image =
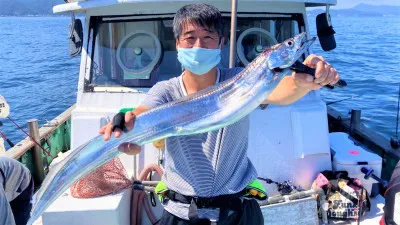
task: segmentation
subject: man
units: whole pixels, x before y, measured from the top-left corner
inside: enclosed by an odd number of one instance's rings
[[[34,187],[32,178],[30,172],[24,165],[17,161],[11,158],[7,157],[0,156],[0,225],[26,225],[27,222],[30,216],[31,205],[30,201],[32,196]]]
[[[162,180],[168,190],[168,194],[163,202],[165,210],[160,224],[210,224],[210,221],[216,221],[220,224],[263,224],[263,219],[258,203],[254,200],[244,200],[239,197],[246,186],[257,178],[256,170],[247,157],[249,119],[246,117],[236,123],[219,130],[198,135],[171,137],[166,139],[165,168]],[[204,89],[230,78],[240,72],[242,68],[218,69],[217,65],[220,61],[220,51],[223,47],[222,20],[221,15],[216,7],[204,4],[193,4],[182,7],[175,15],[173,27],[178,55],[178,59],[185,69],[181,76],[158,83],[151,88],[142,104],[133,111],[125,113],[125,128],[133,130],[135,117],[144,112],[159,105],[176,100]],[[316,90],[327,84],[335,84],[339,78],[337,71],[321,58],[313,55],[307,58],[304,63],[311,67],[316,68],[316,79],[307,74],[295,73],[284,78],[264,104],[289,104],[301,98],[311,90]],[[121,130],[113,128],[113,124],[109,123],[99,131],[108,141],[112,133],[118,138],[121,134]],[[138,147],[133,144],[125,144],[120,147],[120,151],[130,154],[138,151]]]

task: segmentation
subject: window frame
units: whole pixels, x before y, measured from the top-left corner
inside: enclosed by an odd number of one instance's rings
[[[86,57],[90,58],[89,68],[85,72],[84,92],[105,92],[103,91],[95,91],[95,87],[101,87],[101,89],[107,89],[108,86],[111,89],[116,89],[121,88],[120,92],[126,92],[131,89],[150,88],[158,82],[160,81],[158,76],[152,76],[148,79],[133,79],[129,81],[129,85],[116,85],[118,86],[110,85],[98,85],[91,83],[94,75],[94,70],[92,69],[94,65],[94,59],[96,48],[96,39],[102,24],[148,21],[154,21],[173,20],[175,13],[168,13],[166,14],[156,14],[134,15],[128,15],[120,16],[122,15],[102,16],[91,16],[89,20],[88,40],[86,48],[88,53]],[[237,14],[238,20],[257,20],[261,19],[276,20],[289,20],[297,22],[297,28],[299,32],[305,32],[305,21],[302,13],[268,13],[270,12],[263,13],[241,12]],[[229,19],[230,15],[230,12],[221,12],[222,16],[224,20]],[[161,62],[163,58],[163,52],[161,58]],[[179,77],[179,74],[175,75]]]

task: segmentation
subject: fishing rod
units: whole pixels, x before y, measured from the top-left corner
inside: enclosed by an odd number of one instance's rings
[[[20,126],[12,119],[8,116],[6,117],[20,130],[31,139],[31,141],[35,143],[38,147],[42,149],[44,153],[53,159],[55,159],[55,156],[54,156],[48,151],[39,143],[29,134]]]
[[[350,96],[352,97],[348,97],[334,101],[328,102],[326,102],[326,105],[330,105],[338,103],[344,101],[351,99],[354,99],[356,97],[354,96]]]
[[[281,195],[288,195],[292,193],[292,191],[297,190],[295,191],[300,191],[303,189],[299,186],[296,186],[291,183],[290,181],[278,182],[272,180],[267,178],[258,177],[258,179],[265,181],[268,184],[276,184]]]
[[[7,144],[8,143],[11,148],[15,146],[13,142],[0,130],[0,133],[4,140],[6,140]],[[4,125],[3,124],[0,120],[0,127]]]
[[[289,67],[292,70],[296,72],[302,73],[306,73],[312,75],[314,78],[316,74],[316,69],[314,68],[309,67],[305,65],[301,62],[300,61],[296,61],[293,65]],[[338,82],[333,85],[328,84],[323,87],[325,87],[329,89],[334,89],[334,87],[343,88],[347,86],[347,82],[345,80],[341,79],[339,79]]]
[[[392,147],[393,148],[398,149],[400,145],[400,141],[398,139],[398,132],[399,120],[400,104],[400,84],[399,84],[398,101],[397,108],[397,112],[396,127],[395,136],[391,137],[390,143]]]
[[[9,106],[3,96],[0,95],[0,118],[5,118],[9,119],[12,123],[26,135],[30,138],[32,142],[33,142],[41,148],[45,154],[46,154],[53,159],[56,158],[50,154],[50,152],[43,148],[40,143],[39,143],[30,135],[21,127],[13,120],[9,116],[10,109]],[[10,145],[14,146],[14,144],[10,141],[9,143],[8,137],[6,140]],[[4,134],[0,134],[5,136],[2,137],[6,137]],[[1,124],[0,127],[2,124],[1,122]]]

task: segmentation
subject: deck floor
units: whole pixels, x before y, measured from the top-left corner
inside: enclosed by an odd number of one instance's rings
[[[383,209],[385,201],[385,199],[380,195],[376,196],[378,197],[372,198],[371,199],[371,211],[367,213],[365,217],[361,220],[359,224],[362,225],[378,225],[380,220],[383,215]],[[335,220],[329,220],[329,224],[337,224],[344,225],[342,224],[354,225],[358,225],[358,221],[357,220],[353,220],[349,221],[349,220],[345,221]],[[41,217],[32,225],[43,225],[42,222]]]

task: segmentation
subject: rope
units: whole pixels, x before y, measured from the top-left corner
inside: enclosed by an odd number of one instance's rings
[[[29,137],[30,137],[32,141],[42,149],[45,153],[47,155],[53,159],[56,158],[49,153],[51,152],[49,152],[45,149],[30,135],[21,127],[9,117],[7,117],[13,124]]]

